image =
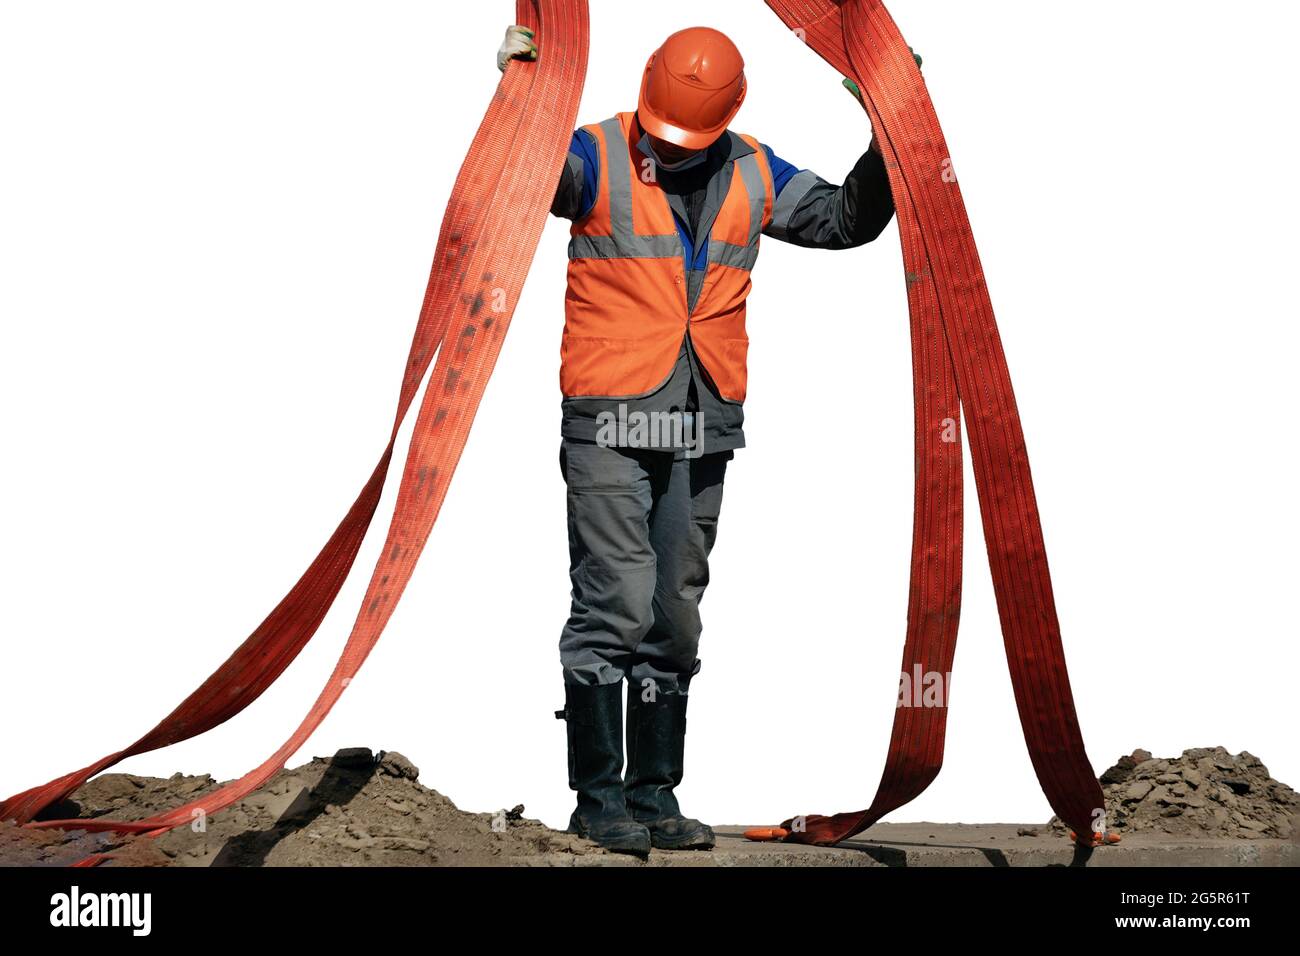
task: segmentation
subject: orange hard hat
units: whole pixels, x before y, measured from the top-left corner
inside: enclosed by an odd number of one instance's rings
[[[641,88],[637,116],[643,129],[652,136],[686,149],[697,150],[707,148],[723,133],[743,102],[747,89],[742,55],[726,35],[712,28],[694,27],[672,34],[647,62]]]

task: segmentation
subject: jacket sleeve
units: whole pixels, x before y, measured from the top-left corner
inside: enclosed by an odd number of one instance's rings
[[[799,170],[775,155],[768,147],[764,146],[772,172],[776,196],[772,220],[764,234],[789,243],[812,248],[839,249],[853,248],[874,240],[880,235],[893,217],[895,209],[883,160],[878,152],[870,148],[863,154],[842,184],[838,188],[808,170]]]
[[[593,138],[584,130],[576,130],[573,135],[550,211],[555,216],[571,220],[579,219],[586,215],[594,205],[599,181],[599,150]]]

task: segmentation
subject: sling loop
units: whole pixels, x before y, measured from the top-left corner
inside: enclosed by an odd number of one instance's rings
[[[1080,835],[1104,828],[1104,804],[1100,786],[1086,755],[1071,693],[1021,424],[977,249],[939,122],[912,53],[880,0],[765,0],[779,18],[830,65],[857,83],[884,157],[897,210],[912,330],[915,434],[915,505],[908,619],[902,674],[940,676],[942,690],[936,703],[901,688],[884,771],[873,803],[862,811],[792,818],[782,823],[787,841],[827,845],[849,838],[919,795],[937,775],[942,763],[948,695],[960,611],[962,543],[962,457],[957,425],[964,410],[986,543],[1016,701],[1031,761],[1050,806]]]

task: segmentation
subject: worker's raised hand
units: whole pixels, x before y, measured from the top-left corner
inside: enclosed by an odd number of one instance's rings
[[[497,65],[499,70],[504,72],[508,61],[515,58],[519,59],[536,60],[538,53],[538,49],[534,41],[534,32],[528,28],[517,25],[513,25],[507,28],[504,40],[497,54]]]

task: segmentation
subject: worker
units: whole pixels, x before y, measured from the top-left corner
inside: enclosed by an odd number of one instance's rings
[[[575,131],[550,212],[572,222],[560,374],[562,400],[560,466],[566,487],[572,607],[558,643],[565,689],[569,782],[578,798],[568,829],[613,851],[647,855],[651,849],[710,849],[716,841],[711,827],[682,813],[674,791],[683,779],[687,701],[692,678],[699,673],[700,601],[709,579],[708,557],[715,542],[727,464],[745,443],[742,425],[746,383],[745,303],[761,234],[804,247],[850,249],[877,239],[895,214],[887,174],[874,138],[840,187],[779,158],[768,146],[728,128],[748,92],[743,61],[732,40],[717,30],[697,26],[673,34],[651,55],[643,74],[637,109]],[[497,56],[502,71],[510,58],[537,59],[536,37],[527,27],[511,26]],[[626,776],[624,766],[623,683],[627,680]]]

